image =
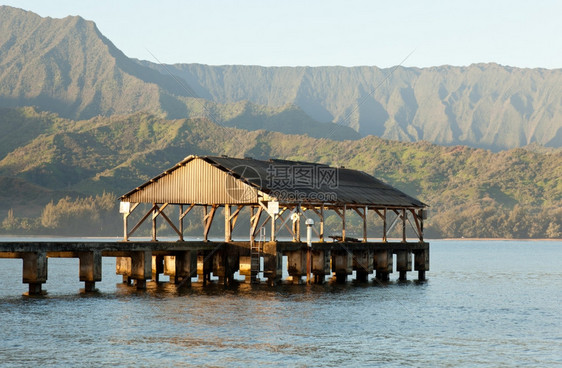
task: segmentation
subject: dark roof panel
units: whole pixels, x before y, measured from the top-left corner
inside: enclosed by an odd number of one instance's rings
[[[264,193],[276,198],[281,202],[322,203],[368,205],[390,207],[407,207],[424,208],[426,204],[361,171],[342,168],[331,167],[324,164],[274,159],[266,161],[249,158],[236,158],[220,156],[189,156],[173,167],[121,197],[126,200],[135,192],[142,191],[152,182],[157,181],[167,175],[173,175],[176,170],[195,159],[200,159],[222,171],[227,173]]]
[[[324,164],[295,161],[273,159],[266,161],[247,158],[236,158],[207,156],[202,158],[232,173],[270,195],[282,194],[300,196],[304,202],[321,197],[328,199],[324,202],[355,204],[416,207],[427,207],[424,203],[361,171],[344,168],[331,167]]]

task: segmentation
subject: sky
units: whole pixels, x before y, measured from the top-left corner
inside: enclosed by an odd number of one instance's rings
[[[475,63],[490,62],[525,68],[562,68],[562,1],[540,0],[535,1],[453,0],[444,1],[414,0],[403,1],[351,0],[285,0],[281,1],[259,0],[162,0],[158,1],[136,0],[56,0],[52,1],[36,0],[0,1],[0,4],[13,6],[32,11],[40,15],[60,18],[70,15],[79,15],[96,23],[99,30],[129,57],[164,63],[198,63],[214,65],[237,64],[272,66],[353,66],[366,65],[386,68],[397,65],[423,67],[444,65],[465,66]]]

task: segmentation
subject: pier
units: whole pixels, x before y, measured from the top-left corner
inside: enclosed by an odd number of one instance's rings
[[[429,269],[429,244],[424,242],[407,243],[359,242],[313,242],[310,248],[305,242],[265,242],[259,245],[257,258],[252,258],[252,250],[249,242],[158,241],[100,242],[59,241],[55,242],[0,242],[0,258],[19,258],[23,260],[22,282],[28,285],[28,291],[31,296],[43,293],[42,286],[47,280],[48,258],[79,258],[79,280],[84,283],[85,292],[95,291],[95,283],[101,281],[102,257],[117,257],[116,273],[122,275],[124,281],[140,289],[144,289],[148,280],[157,280],[160,275],[167,275],[173,283],[189,286],[192,281],[206,283],[214,276],[218,276],[220,282],[227,284],[233,282],[235,273],[245,276],[246,282],[261,282],[256,276],[261,272],[266,282],[272,285],[282,281],[282,257],[286,256],[290,279],[285,281],[296,283],[306,283],[307,273],[307,254],[311,257],[310,282],[322,283],[332,278],[344,283],[355,270],[356,280],[366,282],[369,274],[374,274],[379,281],[386,281],[394,270],[400,273],[400,278],[405,279],[406,271],[417,271],[419,280],[425,280],[425,271]]]
[[[258,275],[271,286],[281,282],[283,258],[287,259],[288,281],[295,283],[322,283],[331,278],[344,283],[354,271],[357,282],[366,282],[372,273],[381,282],[389,280],[389,274],[396,270],[400,280],[406,280],[408,271],[417,271],[418,280],[424,280],[429,269],[429,244],[423,238],[423,222],[427,215],[426,204],[363,172],[314,163],[280,160],[262,160],[205,156],[190,156],[174,166],[120,197],[120,211],[123,217],[123,241],[91,242],[0,242],[0,258],[21,258],[23,262],[23,283],[29,284],[29,294],[42,294],[42,286],[47,280],[48,258],[79,258],[79,280],[84,282],[86,292],[94,291],[96,282],[101,281],[102,257],[116,257],[116,273],[123,276],[123,281],[144,290],[148,279],[158,281],[160,275],[168,275],[173,283],[189,286],[194,278],[205,285],[214,275],[223,284],[233,283],[236,271],[250,283],[262,282]],[[187,216],[196,216],[198,211],[203,228],[202,241],[188,241],[184,239],[184,221]],[[336,214],[341,221],[341,228],[336,235],[325,236],[325,220],[328,213]],[[352,238],[347,234],[350,212],[362,221],[362,237]],[[223,218],[224,241],[209,241],[210,230],[221,213]],[[246,217],[249,228],[245,239],[234,241],[233,235],[238,218]],[[162,220],[178,237],[176,241],[158,239],[157,220]],[[151,241],[138,241],[132,237],[143,226],[150,227]],[[388,236],[393,230],[402,234],[401,239],[391,241]],[[138,220],[131,228],[129,222],[141,208],[145,211],[137,214]],[[372,227],[375,218],[381,228],[374,235]],[[177,218],[172,218],[173,207],[177,208]],[[415,238],[408,237],[407,229]],[[280,240],[280,235],[291,240]]]

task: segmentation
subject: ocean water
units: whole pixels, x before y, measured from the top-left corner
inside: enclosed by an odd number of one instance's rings
[[[293,366],[478,367],[562,367],[562,241],[431,241],[430,269],[426,282],[398,282],[392,273],[391,282],[383,285],[373,280],[365,284],[288,285],[273,287],[242,284],[227,288],[216,283],[203,287],[199,284],[179,289],[173,284],[149,282],[145,292],[120,284],[120,276],[115,275],[115,260],[109,257],[103,259],[103,281],[96,284],[98,292],[86,295],[79,290],[84,286],[78,280],[78,259],[49,259],[48,282],[44,285],[47,295],[40,297],[22,297],[28,286],[21,283],[22,260],[0,259],[0,367],[67,366],[71,367],[128,366],[132,367],[167,366]],[[417,273],[410,272],[408,278],[417,279]]]

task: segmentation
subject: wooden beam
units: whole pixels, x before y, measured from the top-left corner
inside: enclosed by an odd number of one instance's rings
[[[396,217],[393,221],[388,229],[388,233],[390,233],[393,229],[395,225],[396,225],[398,221],[401,217],[400,213],[397,210],[393,209],[391,210],[396,213]]]
[[[131,236],[142,224],[151,214],[151,213],[154,209],[154,206],[148,210],[148,211],[139,221],[128,234],[127,237],[127,238]]]
[[[234,229],[238,216],[241,210],[244,206],[242,205],[238,205],[237,209],[235,211],[231,216],[232,226],[232,230]]]
[[[183,238],[182,233],[180,232],[168,217],[163,211],[167,206],[169,204],[167,203],[162,206],[159,209],[157,205],[157,216],[160,215],[164,218],[164,219],[172,228],[179,236],[181,241]]]
[[[195,204],[191,204],[186,211],[183,211],[183,204],[180,204],[179,209],[179,225],[180,241],[182,241],[184,240],[183,236],[184,228],[183,220],[186,215],[194,208]]]
[[[281,229],[281,227],[285,227],[292,236],[294,236],[294,234],[292,230],[287,224],[291,216],[289,215],[290,216],[286,219],[284,219],[283,214],[285,209],[278,214],[278,218],[280,218],[283,222],[279,228],[277,229],[276,236]]]
[[[210,212],[204,216],[204,225],[205,223],[203,238],[204,242],[208,241],[208,234],[215,214],[216,210],[218,207],[218,205],[212,205]]]
[[[339,217],[343,219],[342,220],[344,219],[344,215],[342,215],[342,214],[339,209],[340,208],[335,207],[331,209],[338,215],[339,216],[341,216]]]
[[[251,219],[250,217],[251,222],[250,237],[250,242],[254,243],[255,235],[259,221],[262,211],[263,213],[263,209],[262,207],[258,207],[257,214],[254,215],[254,207],[251,207]]]
[[[379,209],[374,208],[373,210],[378,214],[380,218],[384,220],[385,218],[385,211],[384,209],[382,214],[379,210]]]
[[[423,241],[423,229],[421,224],[420,221],[424,221],[420,218],[421,216],[421,212],[419,216],[415,211],[415,209],[410,209],[410,211],[415,222],[416,228],[418,235],[419,240],[422,241]]]
[[[181,212],[182,211],[183,211],[183,205],[180,205],[180,212],[180,217],[178,218],[182,219],[194,208],[195,204],[190,204],[190,205],[184,212]]]
[[[366,220],[367,216],[367,206],[365,206],[362,214],[358,207],[353,207],[353,210],[362,218],[363,222],[363,242],[367,242],[367,224]]]

